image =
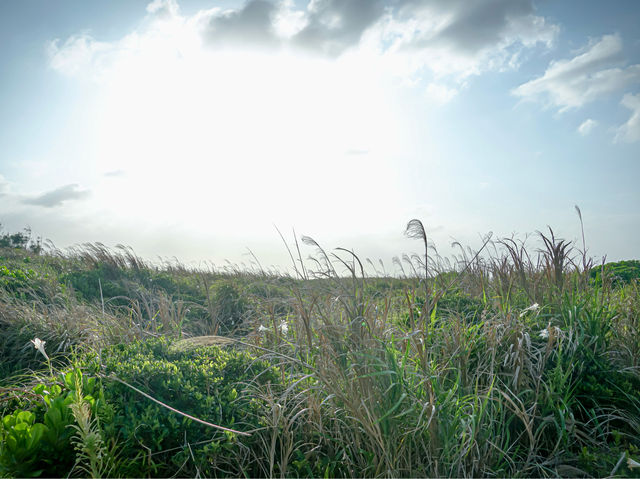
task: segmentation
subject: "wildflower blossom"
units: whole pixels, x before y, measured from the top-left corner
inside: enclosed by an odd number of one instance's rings
[[[282,320],[279,327],[280,331],[285,334],[288,332],[288,325],[286,321]]]
[[[544,339],[548,339],[550,335],[556,336],[560,336],[562,335],[562,331],[559,327],[555,326],[551,326],[550,322],[547,327],[544,329],[540,331],[539,336]]]
[[[530,306],[524,309],[519,316],[521,319],[527,312],[532,311],[537,311],[539,308],[539,304],[537,303],[535,303]]]
[[[45,350],[45,346],[46,342],[36,337],[36,338],[30,341],[34,344],[35,349],[39,351],[48,361],[50,359],[49,358]]]

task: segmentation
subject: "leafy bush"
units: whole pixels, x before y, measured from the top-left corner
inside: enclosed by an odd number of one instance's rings
[[[92,302],[101,300],[101,288],[102,290],[102,297],[106,300],[110,298],[123,297],[127,297],[128,291],[120,282],[113,279],[109,279],[108,276],[102,268],[97,269],[73,271],[64,275],[60,280],[69,284],[79,294],[80,298]],[[126,304],[127,300],[118,302],[120,304]]]
[[[602,277],[604,272],[605,278],[610,278],[613,284],[616,285],[628,284],[635,280],[640,280],[640,260],[629,260],[627,261],[623,261],[606,263],[605,265],[592,268],[590,272],[590,276],[598,285],[602,285]]]
[[[2,417],[2,444],[0,448],[0,473],[24,477],[33,477],[41,474],[43,470],[37,470],[35,464],[40,458],[41,440],[46,429],[43,423],[34,423],[35,415],[29,411],[16,410],[13,414]]]
[[[242,432],[256,430],[262,426],[265,410],[261,401],[247,392],[252,386],[278,387],[280,377],[268,363],[256,360],[246,352],[209,347],[186,351],[173,351],[165,338],[158,338],[109,348],[100,355],[89,355],[76,361],[72,369],[59,375],[54,383],[40,384],[30,390],[2,419],[0,430],[0,475],[23,477],[64,477],[74,471],[94,477],[109,474],[127,477],[186,475],[260,476],[259,464],[243,462],[241,450],[259,440],[258,436],[241,436],[232,432],[212,428],[175,413],[143,396],[123,383],[110,378],[111,374],[178,410],[207,422]]]
[[[247,300],[242,295],[239,288],[234,283],[225,281],[217,284],[213,286],[213,295],[215,307],[216,320],[222,332],[229,332],[241,325],[245,318],[248,308]]]
[[[245,352],[209,347],[183,352],[173,351],[165,337],[112,347],[102,352],[102,368],[96,355],[88,364],[95,373],[112,374],[173,408],[208,422],[242,431],[252,430],[260,426],[260,403],[245,393],[249,382],[277,384],[278,377],[268,363],[256,360]],[[236,476],[243,475],[255,476],[259,473],[255,466],[243,466],[238,457],[241,444],[246,446],[252,439],[212,428],[183,417],[144,397],[124,384],[111,380],[105,390],[105,400],[115,408],[113,418],[104,427],[106,437],[118,441],[123,449],[122,466],[118,473],[128,477],[156,476],[167,477],[175,474],[192,475],[199,473],[206,476],[223,474]]]
[[[52,280],[47,273],[43,273],[40,269],[27,266],[29,257],[25,257],[19,264],[8,263],[4,265],[0,264],[0,288],[20,299],[43,298],[47,296],[46,291]]]
[[[74,437],[74,430],[77,426],[77,418],[73,408],[79,404],[86,404],[86,413],[97,417],[100,408],[104,413],[106,406],[104,401],[99,399],[101,395],[99,386],[94,378],[89,378],[75,368],[59,375],[55,383],[40,383],[30,391],[17,409],[3,417],[0,426],[0,475],[12,477],[37,477],[41,475],[48,477],[59,477],[68,476],[79,462],[73,446],[80,439]],[[96,427],[96,434],[101,434]]]
[[[35,278],[36,274],[34,270],[32,269],[9,268],[3,265],[4,266],[0,266],[0,285],[10,290],[14,290],[26,286],[31,279]]]

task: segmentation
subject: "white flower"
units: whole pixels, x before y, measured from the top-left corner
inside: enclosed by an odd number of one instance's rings
[[[527,312],[532,311],[537,311],[539,308],[539,304],[537,303],[535,303],[523,310],[519,316],[519,317],[523,317]]]
[[[640,468],[640,463],[634,460],[629,457],[627,460],[627,464],[629,468],[629,469]]]
[[[284,320],[283,319],[277,327],[283,334],[287,333],[289,328],[288,323]],[[261,325],[257,328],[259,332],[272,331],[272,329],[268,327]]]
[[[49,358],[45,350],[45,346],[46,342],[36,337],[33,341],[32,339],[31,341],[34,345],[35,349],[36,349],[48,360],[50,359]]]
[[[559,327],[555,326],[551,326],[550,322],[547,327],[541,331],[540,331],[539,335],[540,337],[545,339],[549,337],[551,333],[552,334],[557,337],[562,335],[562,331]]]
[[[288,332],[288,325],[286,321],[282,320],[279,327],[280,331],[285,334]]]

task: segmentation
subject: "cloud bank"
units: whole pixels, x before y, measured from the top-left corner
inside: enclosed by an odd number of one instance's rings
[[[115,42],[102,42],[83,32],[63,40],[55,39],[48,47],[51,67],[67,75],[75,75],[109,69],[119,57],[131,55],[138,48],[148,47],[150,39],[172,38],[170,50],[182,55],[182,47],[199,43],[212,50],[243,49],[295,52],[335,59],[349,52],[358,51],[381,62],[385,68],[410,81],[427,76],[447,77],[451,81],[459,84],[469,77],[490,70],[516,68],[523,50],[537,46],[551,47],[559,28],[536,14],[532,0],[477,0],[472,3],[462,0],[310,0],[299,8],[292,0],[250,0],[235,9],[214,8],[200,11],[191,16],[182,16],[176,0],[155,0],[147,6],[147,15],[137,31]]]

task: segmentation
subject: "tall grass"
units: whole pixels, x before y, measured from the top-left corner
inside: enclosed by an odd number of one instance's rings
[[[229,461],[265,476],[386,477],[476,477],[501,476],[542,477],[632,474],[620,457],[637,457],[640,446],[640,293],[638,282],[617,286],[605,277],[599,284],[588,279],[593,264],[585,249],[557,237],[552,230],[527,239],[487,237],[478,251],[459,247],[459,254],[450,259],[441,258],[430,243],[421,222],[412,219],[406,234],[421,241],[424,253],[394,258],[395,274],[342,248],[328,251],[308,236],[288,247],[295,277],[265,271],[258,261],[252,272],[236,269],[193,271],[178,264],[151,266],[125,247],[113,252],[99,244],[39,259],[70,279],[70,271],[94,271],[103,280],[125,289],[126,295],[80,298],[72,289],[27,297],[0,290],[0,326],[5,332],[2,356],[21,355],[15,367],[36,367],[33,351],[23,347],[36,334],[62,354],[76,344],[92,350],[146,336],[164,335],[175,338],[222,334],[278,368],[282,385],[250,382],[249,389],[262,406],[251,447],[240,444],[208,472],[223,476]],[[313,249],[311,258],[303,258],[304,247]],[[89,434],[91,422],[77,432]],[[84,461],[93,475],[95,464]]]
[[[531,255],[524,244],[510,238],[491,243],[493,254],[464,253],[456,263],[453,278],[442,286],[431,272],[428,244],[421,223],[415,220],[409,223],[408,234],[424,242],[425,255],[403,261],[414,274],[398,294],[380,298],[367,295],[365,271],[358,257],[343,249],[329,254],[310,238],[304,242],[317,248],[316,269],[306,271],[293,294],[298,315],[288,318],[293,327],[284,341],[277,335],[266,335],[260,344],[279,352],[278,358],[294,357],[300,361],[281,360],[282,367],[299,375],[307,385],[303,403],[290,411],[302,431],[297,449],[312,458],[320,450],[340,461],[326,466],[330,475],[398,476],[541,476],[607,474],[617,465],[620,451],[637,449],[640,403],[637,358],[638,283],[616,292],[613,296],[588,284],[586,272],[572,255],[575,246],[550,234],[538,233],[542,246]],[[438,311],[438,303],[455,289],[456,294],[480,296],[485,307],[473,316],[460,311]],[[325,279],[320,285],[313,285],[313,277]],[[307,437],[316,437],[316,443],[304,444]],[[594,466],[592,456],[601,462]]]

